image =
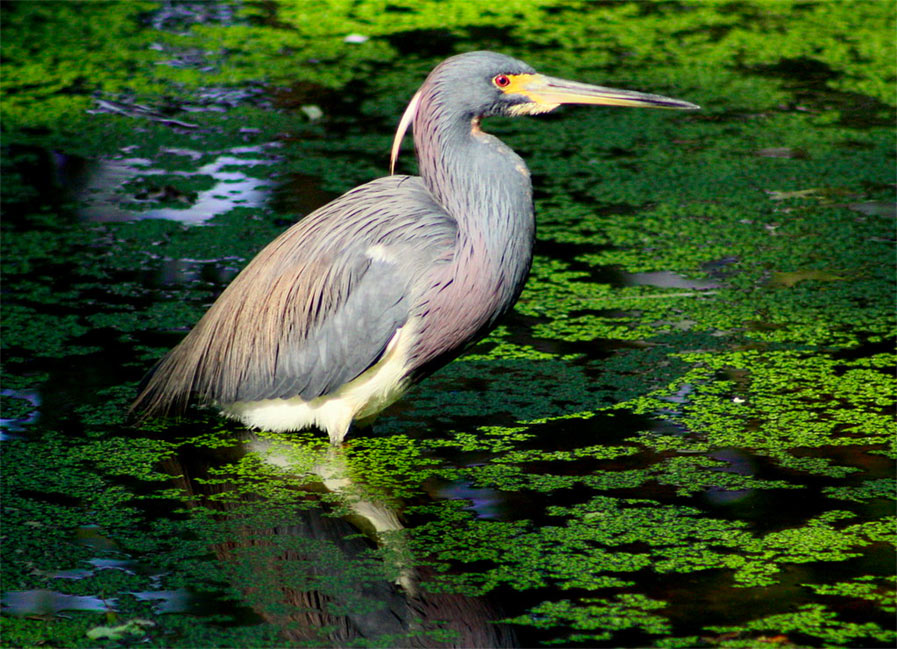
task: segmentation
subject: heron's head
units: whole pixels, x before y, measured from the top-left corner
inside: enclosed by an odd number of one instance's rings
[[[576,104],[683,109],[698,109],[692,103],[651,94],[610,88],[571,81],[541,74],[524,62],[502,54],[486,51],[477,51],[457,55],[447,59],[434,69],[426,82],[439,88],[440,101],[455,104],[473,117],[536,114],[550,111],[562,104]]]
[[[482,117],[501,115],[513,116],[544,113],[552,110],[563,104],[581,104],[678,109],[699,109],[695,104],[658,95],[592,85],[539,74],[528,64],[508,56],[490,51],[474,51],[450,57],[434,68],[407,108],[399,126],[393,148],[393,166],[401,139],[410,123],[415,119],[422,104],[430,106],[427,112],[431,119],[442,120],[463,119],[478,120]]]

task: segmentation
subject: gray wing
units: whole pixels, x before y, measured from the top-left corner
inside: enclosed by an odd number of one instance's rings
[[[261,371],[248,375],[240,385],[237,399],[243,401],[299,396],[307,400],[329,393],[355,378],[379,360],[396,331],[407,321],[410,307],[404,279],[397,264],[376,261],[369,258],[353,259],[348,254],[340,270],[351,287],[344,300],[304,336],[284,337],[284,343],[279,350],[273,376]]]
[[[132,408],[160,415],[183,407],[191,396],[220,403],[300,396],[306,400],[328,393],[363,373],[380,358],[393,335],[408,319],[426,277],[438,265],[450,262],[458,229],[454,220],[435,202],[418,177],[390,176],[362,185],[304,218],[265,247],[227,288],[186,338],[158,364]]]

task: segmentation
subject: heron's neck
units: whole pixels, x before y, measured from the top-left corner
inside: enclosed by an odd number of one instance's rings
[[[475,251],[473,259],[483,266],[482,271],[492,271],[515,297],[525,278],[531,262],[534,225],[531,184],[528,170],[522,159],[500,140],[481,131],[478,120],[461,113],[452,113],[450,107],[438,101],[440,96],[424,94],[414,125],[415,142],[421,175],[427,188],[458,224],[460,244]]]

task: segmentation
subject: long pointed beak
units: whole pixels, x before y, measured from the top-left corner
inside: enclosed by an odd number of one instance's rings
[[[634,107],[649,107],[692,110],[700,109],[697,104],[653,94],[597,86],[538,74],[533,75],[520,75],[512,81],[515,88],[505,88],[505,92],[512,92],[525,95],[533,101],[549,110],[561,104],[585,104]]]

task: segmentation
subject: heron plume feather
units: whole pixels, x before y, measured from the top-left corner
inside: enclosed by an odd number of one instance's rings
[[[395,174],[395,164],[401,148],[401,144],[404,137],[417,112],[421,97],[421,92],[417,91],[406,108],[398,126],[392,145],[390,161],[390,174]]]

